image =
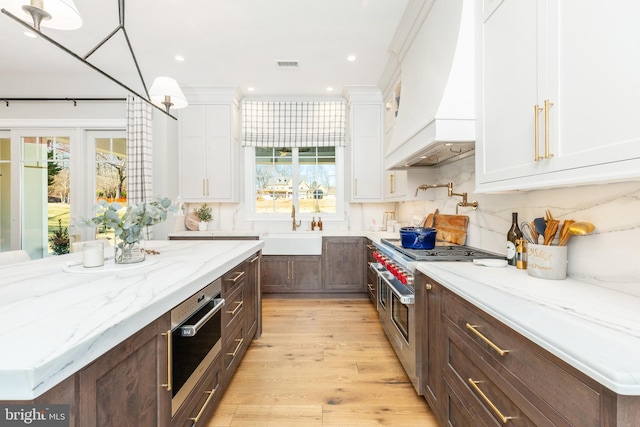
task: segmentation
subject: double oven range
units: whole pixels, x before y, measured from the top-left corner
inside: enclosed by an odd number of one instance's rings
[[[481,258],[504,259],[504,256],[463,245],[450,245],[438,246],[430,250],[420,250],[403,248],[399,239],[381,239],[380,243],[374,242],[376,249],[373,255],[377,262],[369,262],[369,268],[377,274],[377,299],[376,304],[381,324],[404,369],[418,394],[420,394],[418,379],[419,373],[418,362],[416,357],[419,346],[419,338],[416,334],[415,319],[416,315],[414,305],[415,299],[414,276],[418,262],[433,261],[470,261]]]

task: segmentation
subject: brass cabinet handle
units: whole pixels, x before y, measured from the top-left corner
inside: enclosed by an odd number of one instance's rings
[[[428,282],[425,286],[425,287],[427,291],[432,290],[432,285],[429,283]]]
[[[370,283],[368,283],[367,286],[369,290],[369,291],[373,291],[374,289],[374,285]]]
[[[544,130],[545,150],[545,154],[544,159],[548,159],[554,156],[550,152],[549,121],[549,112],[550,108],[553,104],[548,99],[544,101],[544,124],[545,128]]]
[[[366,247],[367,245],[367,249],[372,250],[376,250],[376,247],[373,245],[371,245],[367,244]]]
[[[534,161],[538,161],[542,159],[539,154],[539,112],[543,110],[536,104],[534,107]]]
[[[500,348],[481,333],[476,329],[479,325],[472,325],[468,323],[466,323],[466,327],[479,337],[492,348],[501,356],[503,356],[509,352],[509,350],[505,350]]]
[[[257,254],[254,258],[249,261],[250,264],[251,262],[251,264],[258,260],[259,258],[259,257]]]
[[[172,337],[171,330],[169,330],[165,333],[162,333],[162,335],[167,337],[167,381],[165,384],[161,384],[161,386],[166,388],[167,392],[172,390]]]
[[[194,421],[193,422],[192,426],[196,426],[200,419],[202,415],[208,406],[210,402],[214,396],[217,389],[217,387],[211,390],[203,392],[209,395],[201,408],[196,416],[192,418],[187,418],[192,421]]]
[[[391,174],[389,175],[390,179],[390,192],[391,194],[394,193],[394,174]]]
[[[484,401],[492,410],[496,414],[503,424],[505,424],[511,419],[513,419],[513,417],[504,416],[500,410],[491,401],[482,391],[477,384],[482,383],[479,381],[475,381],[469,377],[468,382],[472,387],[475,391],[475,392],[479,394]]]
[[[234,315],[235,315],[238,310],[242,307],[243,303],[242,299],[241,301],[236,301],[236,307],[232,310],[225,311],[229,314]]]
[[[228,356],[235,357],[242,345],[244,340],[245,339],[241,338],[235,340],[239,343],[238,344],[232,353],[227,353]]]
[[[245,275],[244,271],[237,271],[239,272],[235,272],[235,276],[233,279],[227,278],[224,279],[227,281],[229,281],[233,283],[237,282],[241,277]]]

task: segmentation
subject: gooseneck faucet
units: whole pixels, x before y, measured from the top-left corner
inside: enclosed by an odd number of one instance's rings
[[[415,197],[417,197],[419,190],[425,190],[432,188],[437,188],[446,187],[448,190],[448,197],[450,198],[453,196],[458,196],[462,197],[462,201],[456,204],[456,214],[458,214],[458,207],[473,207],[473,209],[477,209],[478,205],[478,201],[467,202],[467,193],[453,193],[453,183],[451,182],[445,184],[436,184],[428,185],[430,184],[425,184],[418,186],[415,192]]]
[[[295,205],[292,205],[292,210],[291,214],[292,222],[292,230],[296,232],[297,228],[301,226],[301,220],[300,220],[296,222],[295,211]]]

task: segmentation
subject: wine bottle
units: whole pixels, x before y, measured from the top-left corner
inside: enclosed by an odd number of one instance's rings
[[[319,221],[318,221],[317,225],[320,231],[324,230],[323,229],[323,223],[321,217],[319,217]]]
[[[509,265],[516,265],[516,240],[522,239],[523,235],[518,225],[518,216],[517,212],[512,212],[512,223],[510,228],[507,234],[507,260]]]

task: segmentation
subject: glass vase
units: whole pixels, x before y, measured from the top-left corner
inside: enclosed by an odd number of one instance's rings
[[[145,251],[144,240],[139,240],[129,243],[117,236],[116,235],[114,243],[114,260],[116,264],[125,264],[136,263],[144,261],[146,252]]]

